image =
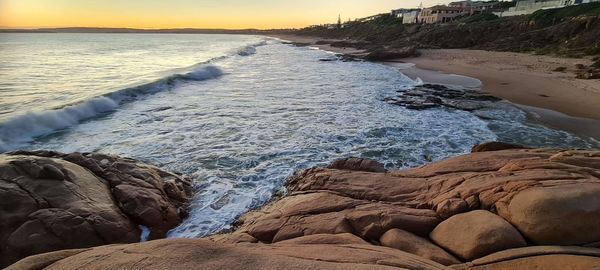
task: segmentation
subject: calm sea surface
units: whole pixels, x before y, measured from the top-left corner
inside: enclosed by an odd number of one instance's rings
[[[470,151],[471,145],[490,140],[500,140],[533,146],[580,147],[598,146],[597,142],[584,140],[569,134],[525,122],[525,114],[507,103],[497,103],[491,108],[472,113],[448,109],[413,111],[381,101],[418,84],[393,68],[366,62],[320,61],[333,58],[334,54],[306,47],[296,47],[262,36],[157,34],[0,34],[0,152],[18,149],[45,149],[63,151],[97,151],[131,157],[192,176],[196,181],[196,193],[189,218],[169,235],[173,237],[197,237],[224,229],[240,214],[267,201],[282,185],[283,181],[295,170],[325,164],[340,157],[357,156],[376,159],[392,169],[424,164],[430,158],[436,160]]]

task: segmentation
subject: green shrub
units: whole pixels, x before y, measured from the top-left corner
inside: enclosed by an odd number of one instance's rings
[[[492,13],[483,13],[479,14],[462,18],[463,19],[458,20],[458,22],[465,23],[470,23],[486,21],[490,21],[499,19],[500,18],[496,15]]]
[[[584,15],[595,16],[600,16],[600,2],[595,2],[593,3],[582,4],[578,5],[555,9],[539,10],[530,15],[530,21],[534,21],[536,23],[545,26],[555,24],[560,22],[566,18],[580,16]]]

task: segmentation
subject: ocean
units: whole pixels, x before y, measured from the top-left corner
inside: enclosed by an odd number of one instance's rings
[[[284,180],[296,170],[326,164],[336,159],[352,156],[376,159],[389,168],[406,168],[468,152],[477,143],[498,140],[538,147],[599,147],[597,142],[528,122],[525,113],[506,102],[498,102],[487,108],[473,112],[442,108],[417,111],[386,103],[385,99],[423,83],[405,76],[393,67],[367,62],[340,60],[332,53],[309,47],[298,47],[273,38],[247,35],[129,34],[8,34],[0,34],[0,152],[22,149],[43,149],[67,152],[85,152],[96,151],[135,158],[171,171],[184,173],[194,178],[196,194],[192,202],[189,218],[169,233],[169,237],[199,237],[225,229],[241,214],[266,202],[276,192],[281,191]]]

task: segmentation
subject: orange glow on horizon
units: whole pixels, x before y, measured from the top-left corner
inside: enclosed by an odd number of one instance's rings
[[[164,28],[213,28],[236,29],[256,28],[261,29],[284,28],[298,28],[314,24],[331,23],[336,22],[338,14],[342,15],[343,20],[358,18],[389,11],[394,8],[415,7],[422,1],[418,0],[344,0],[324,0],[286,1],[264,0],[257,1],[245,0],[173,0],[169,1],[159,0],[54,0],[0,0],[0,28],[42,28],[65,27],[104,27],[153,29]],[[438,4],[437,1],[425,0],[424,3]]]

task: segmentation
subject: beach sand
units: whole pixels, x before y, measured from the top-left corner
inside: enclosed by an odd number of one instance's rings
[[[442,49],[440,50],[421,50],[422,56],[417,58],[401,59],[400,62],[414,63],[416,67],[405,68],[407,64],[391,62],[387,64],[399,67],[404,74],[410,77],[420,77],[427,82],[427,73],[433,70],[448,74],[458,74],[479,79],[482,83],[482,90],[495,96],[508,100],[528,113],[531,119],[551,127],[600,140],[600,80],[584,80],[575,78],[576,64],[590,65],[592,61],[585,59],[561,58],[509,52],[494,52],[477,50]],[[560,67],[567,67],[565,72],[552,71]]]
[[[592,60],[586,59],[562,58],[507,52],[494,52],[478,50],[448,49],[420,50],[422,56],[415,58],[400,59],[383,63],[397,68],[405,75],[414,79],[421,78],[424,82],[457,85],[469,87],[481,87],[482,91],[507,100],[528,113],[530,120],[554,128],[570,132],[585,137],[590,137],[600,141],[600,80],[584,80],[575,78],[576,64],[590,65]],[[341,48],[314,43],[325,38],[290,35],[275,35],[274,37],[293,42],[302,43],[325,50],[345,54],[355,54],[363,52],[352,48]],[[552,71],[560,67],[566,67],[564,72]]]

